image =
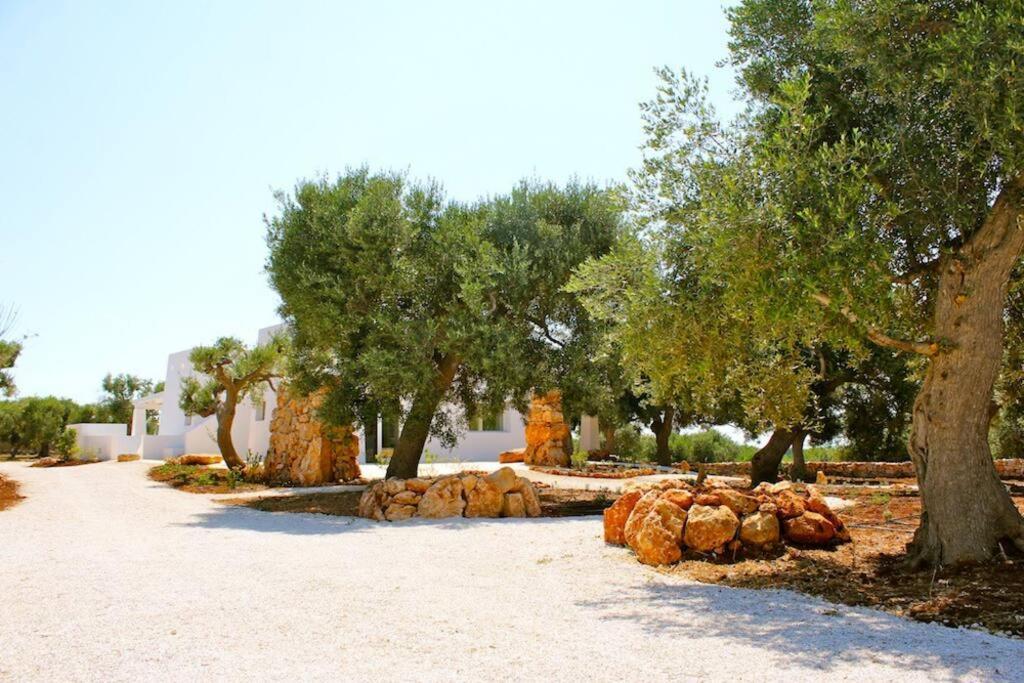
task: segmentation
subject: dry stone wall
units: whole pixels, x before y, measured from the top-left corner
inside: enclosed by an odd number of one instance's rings
[[[912,462],[851,462],[806,462],[806,470],[812,477],[821,471],[828,477],[859,479],[882,479],[915,478],[916,473]],[[749,476],[751,471],[751,462],[702,463],[701,467],[710,475],[725,476]],[[1000,459],[993,461],[997,472],[1002,479],[1024,479],[1024,459]],[[788,465],[783,465],[779,471],[788,472]]]
[[[310,486],[355,479],[361,475],[358,459],[360,446],[358,437],[352,428],[330,426],[316,419],[316,412],[324,400],[325,391],[321,390],[309,396],[292,396],[283,385],[277,393],[277,405],[270,424],[270,446],[265,465],[266,476],[270,483]]]
[[[431,518],[466,517],[538,517],[541,512],[538,494],[528,479],[517,476],[512,469],[505,467],[489,474],[466,473],[435,478],[389,479],[377,482],[365,490],[359,501],[358,516],[379,521],[398,521],[415,517]]]

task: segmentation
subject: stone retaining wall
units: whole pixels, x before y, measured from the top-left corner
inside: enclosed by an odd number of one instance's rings
[[[277,405],[270,424],[270,445],[265,464],[265,472],[269,483],[293,484],[307,486],[357,479],[361,474],[358,460],[359,452],[359,440],[353,429],[329,426],[316,419],[316,411],[323,402],[325,391],[321,390],[307,397],[293,396],[282,386],[277,394]]]
[[[719,484],[693,488],[676,481],[667,481],[629,490],[604,512],[604,538],[607,543],[630,546],[641,563],[652,565],[673,564],[689,553],[735,558],[742,553],[758,553],[789,543],[805,546],[822,546],[848,542],[850,535],[841,519],[831,510],[822,496],[812,485],[801,491],[788,482],[760,485],[747,493]]]
[[[517,476],[512,469],[506,467],[486,475],[466,473],[435,478],[389,479],[375,483],[364,492],[359,502],[358,516],[378,521],[397,521],[414,517],[432,518],[463,517],[538,517],[541,512],[539,497],[529,480]]]
[[[815,476],[818,471],[822,471],[828,477],[864,479],[879,479],[916,478],[913,462],[906,462],[807,462],[806,467],[809,476]],[[709,475],[746,477],[750,476],[751,462],[726,462],[724,463],[708,463],[700,465]],[[1024,479],[1024,459],[1002,459],[994,461],[996,471],[1002,479]],[[780,468],[780,473],[788,475],[789,465],[784,463]]]

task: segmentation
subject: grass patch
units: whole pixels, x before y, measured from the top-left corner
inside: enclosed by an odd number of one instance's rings
[[[224,493],[261,490],[267,488],[263,483],[246,480],[241,474],[224,468],[166,463],[153,468],[148,473],[149,479],[192,493]]]

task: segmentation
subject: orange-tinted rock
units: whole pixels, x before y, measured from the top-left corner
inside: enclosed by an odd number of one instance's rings
[[[391,503],[385,512],[385,519],[389,521],[398,521],[411,518],[416,514],[417,508],[415,505],[406,505]]]
[[[604,509],[604,542],[622,546],[626,543],[625,536],[625,527],[631,513],[637,502],[643,495],[641,491],[634,490],[623,494],[608,508]]]
[[[684,542],[687,547],[700,552],[708,552],[724,545],[733,539],[739,526],[739,519],[728,507],[722,506],[713,507],[696,504],[689,511],[685,531]]]
[[[645,564],[657,566],[675,563],[681,558],[680,542],[687,519],[687,512],[677,505],[662,499],[657,499],[643,520],[632,546],[639,561]]]
[[[498,462],[504,464],[515,463],[524,461],[525,448],[519,448],[500,453],[498,457]]]
[[[499,517],[502,511],[503,503],[503,492],[490,478],[482,478],[477,480],[475,485],[466,495],[466,502],[463,516],[470,517]]]
[[[394,495],[391,500],[391,504],[416,506],[421,498],[421,495],[409,490],[404,490]]]
[[[804,513],[806,508],[803,500],[800,496],[790,489],[784,489],[774,495],[773,500],[778,510],[778,514],[781,518],[786,519],[798,517]]]
[[[523,461],[528,464],[550,466],[567,466],[570,461],[571,443],[570,430],[564,419],[561,404],[561,394],[557,391],[552,391],[542,396],[535,396],[532,401],[525,431],[526,446],[523,456]]]
[[[487,479],[497,486],[501,493],[506,493],[516,488],[518,478],[513,469],[507,467],[503,467],[487,475]]]
[[[769,546],[778,543],[780,539],[780,526],[776,514],[764,512],[756,512],[742,519],[739,538],[743,543],[754,546]]]
[[[806,512],[800,516],[789,519],[783,520],[783,534],[787,540],[798,544],[817,545],[822,545],[831,541],[835,535],[835,527],[823,516],[814,512]]]
[[[405,487],[407,490],[422,494],[429,488],[432,483],[429,479],[417,478],[414,478],[405,480]]]
[[[632,547],[634,543],[636,535],[639,531],[645,516],[653,507],[654,503],[660,496],[660,491],[651,491],[642,495],[640,499],[636,502],[627,519],[623,534],[626,544]]]
[[[757,510],[759,505],[757,499],[730,488],[720,488],[715,490],[714,494],[721,500],[721,504],[726,506],[739,516],[751,513]]]
[[[689,510],[695,501],[692,493],[686,490],[680,489],[672,489],[664,492],[661,496],[661,499],[672,503],[684,510]]]
[[[462,483],[458,477],[453,476],[440,479],[433,483],[422,496],[417,511],[418,516],[426,518],[444,518],[462,515],[465,505],[465,501],[462,496]]]
[[[525,503],[521,493],[514,492],[503,495],[503,502],[501,512],[501,517],[526,517]]]
[[[518,486],[517,492],[523,497],[525,512],[528,517],[539,517],[541,514],[541,509],[540,500],[535,488],[531,482],[523,477],[517,482]]]
[[[808,496],[804,503],[807,510],[821,515],[827,519],[833,526],[835,530],[835,539],[841,542],[849,542],[851,539],[849,532],[842,520],[829,506],[826,500],[814,486],[807,486]]]
[[[695,503],[704,506],[717,506],[722,504],[722,499],[715,493],[699,493],[695,498]]]
[[[360,440],[351,427],[334,427],[316,420],[314,415],[326,396],[326,390],[320,390],[307,397],[291,396],[284,386],[277,393],[277,405],[270,423],[270,446],[265,463],[265,472],[270,482],[315,485],[336,481],[347,481],[361,476],[358,462]]]
[[[384,486],[384,482],[377,482],[363,491],[358,506],[358,514],[360,517],[382,521],[385,519],[383,505],[386,495]]]

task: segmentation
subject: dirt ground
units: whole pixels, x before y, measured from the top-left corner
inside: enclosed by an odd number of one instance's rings
[[[148,473],[149,478],[189,493],[229,493],[261,490],[268,488],[263,484],[246,481],[239,475],[225,468],[186,465],[164,464],[150,469]]]
[[[917,495],[898,495],[859,488],[827,487],[826,493],[856,501],[854,506],[840,513],[850,529],[853,542],[833,549],[791,550],[774,559],[743,560],[732,564],[717,564],[702,560],[686,560],[668,570],[681,573],[703,582],[748,588],[785,588],[821,597],[836,603],[871,607],[923,622],[936,622],[955,627],[975,627],[1006,635],[1024,637],[1024,557],[1006,557],[988,565],[959,569],[947,568],[910,572],[899,566],[906,544],[911,540],[921,510]],[[1024,497],[1015,497],[1015,502],[1024,512]]]
[[[17,483],[0,475],[0,511],[4,510],[13,506],[25,498],[18,494],[18,487]]]

